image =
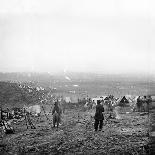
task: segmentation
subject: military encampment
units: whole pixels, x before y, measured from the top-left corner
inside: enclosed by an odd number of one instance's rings
[[[0,155],[155,155],[155,0],[0,0]]]
[[[0,115],[1,125],[0,129],[1,133],[0,142],[0,154],[44,154],[115,154],[148,154],[151,149],[149,145],[150,143],[150,135],[154,133],[151,130],[151,112],[150,112],[154,105],[154,98],[153,94],[145,94],[145,90],[143,93],[137,91],[142,85],[138,85],[134,92],[128,88],[128,92],[130,91],[131,95],[118,89],[114,94],[110,93],[108,89],[103,89],[101,85],[109,85],[109,81],[105,82],[105,80],[96,86],[97,90],[91,85],[93,80],[90,80],[81,82],[75,81],[78,83],[78,87],[73,87],[74,82],[68,81],[64,83],[64,81],[54,84],[53,83],[53,88],[57,88],[56,90],[48,86],[48,80],[46,84],[41,81],[39,83],[33,82],[8,82],[0,81],[0,104],[1,102]],[[65,90],[59,89],[59,85],[63,85]],[[69,85],[66,90],[65,85]],[[74,95],[70,90],[74,90]],[[118,90],[122,94],[117,94]],[[114,91],[115,87],[114,85],[112,89]],[[136,94],[133,93],[137,90]]]

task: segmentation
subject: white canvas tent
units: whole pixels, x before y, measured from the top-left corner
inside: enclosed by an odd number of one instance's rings
[[[117,104],[120,106],[127,106],[128,105],[129,106],[130,105],[130,101],[124,96],[122,96],[117,100]]]
[[[92,102],[93,101],[97,104],[98,101],[101,101],[106,99],[108,97],[106,96],[100,96],[102,97],[98,97],[92,98]]]
[[[134,101],[134,100],[132,96],[130,95],[125,95],[125,96],[129,103],[135,102]]]
[[[77,96],[71,96],[70,99],[71,97],[71,102],[74,103],[78,103],[78,99]]]
[[[92,98],[92,102],[93,100],[97,105],[97,101],[101,101],[103,99],[101,98],[97,97],[99,98],[95,97],[97,98]]]
[[[34,115],[38,116],[41,112],[41,106],[39,105],[34,105],[27,107],[28,106],[24,106],[24,108],[25,110],[33,115]]]
[[[151,95],[152,101],[153,102],[155,102],[155,95]]]
[[[100,98],[103,100],[105,100],[109,97],[107,96],[102,96]]]
[[[71,98],[69,97],[65,97],[65,101],[66,103],[70,103],[71,102]]]

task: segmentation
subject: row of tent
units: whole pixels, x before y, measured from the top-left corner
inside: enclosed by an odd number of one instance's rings
[[[128,105],[132,106],[136,104],[137,102],[137,100],[139,96],[125,95],[123,96],[122,96],[118,98],[113,98],[114,103],[116,103],[121,106],[122,105],[123,106],[124,105]],[[108,97],[106,96],[102,96],[100,97],[92,98],[92,102],[93,100],[97,105],[97,102],[103,100],[103,101],[108,100]],[[155,101],[155,95],[150,95],[148,96],[146,96],[148,100],[148,97],[150,96],[151,98],[151,99],[153,105]],[[141,99],[144,99],[144,96],[140,96]]]
[[[129,95],[124,95],[126,96],[122,96],[119,98],[114,98],[114,100],[120,103],[125,103],[123,104],[127,103],[130,103],[135,102],[137,97],[134,97],[133,99],[133,97]],[[104,100],[102,101],[107,100],[108,100],[108,96],[100,96],[102,97],[98,97],[92,98],[92,102],[93,101],[97,104],[98,101],[101,100],[99,101]]]
[[[64,98],[65,102],[68,103],[78,103],[78,98],[75,96],[67,96],[65,97]],[[91,98],[91,100],[95,102],[97,105],[97,101],[100,100],[105,100],[109,97],[107,96],[103,96],[99,97]],[[85,100],[87,100],[86,98]]]
[[[118,103],[126,104],[136,102],[138,97],[139,96],[125,95],[123,96],[122,96],[118,98],[114,98],[114,100]],[[78,102],[78,98],[72,97],[66,97],[63,99],[67,102],[65,103],[70,103],[68,102],[73,103],[74,103]],[[98,97],[91,98],[92,102],[93,100],[97,105],[97,101],[102,100],[108,100],[108,96],[102,96]],[[151,96],[153,100],[155,100],[155,96]]]

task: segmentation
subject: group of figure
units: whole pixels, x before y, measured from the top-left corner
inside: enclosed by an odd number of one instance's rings
[[[96,106],[96,110],[94,118],[95,120],[94,127],[96,132],[98,130],[98,126],[100,131],[102,130],[104,117],[103,115],[104,109],[103,104],[102,106],[101,102],[98,102]],[[52,112],[53,118],[53,126],[54,128],[57,124],[57,129],[59,126],[60,121],[61,123],[61,118],[62,110],[58,102],[55,102],[54,105]]]
[[[113,96],[111,97],[109,97],[108,100],[102,101],[102,100],[97,102],[97,106],[96,103],[94,101],[90,101],[90,99],[87,105],[88,106],[90,107],[88,108],[93,108],[95,107],[96,111],[95,109],[95,113],[94,120],[95,118],[94,127],[95,131],[98,131],[99,128],[100,132],[102,130],[104,117],[103,113],[106,111],[113,111],[114,107],[113,102],[112,103]],[[63,109],[61,105],[57,100],[54,104],[54,106],[52,110],[53,120],[53,127],[57,126],[57,128],[58,128],[61,122],[61,117],[63,112],[62,108]],[[139,96],[137,99],[137,108],[139,112],[143,110],[144,104],[145,104],[146,106],[147,112],[149,108],[149,104],[151,101],[151,97],[147,96],[148,97],[144,96],[143,98]]]
[[[140,112],[149,112],[149,105],[151,102],[152,101],[151,96],[139,96],[137,99],[136,106],[137,104],[137,111]]]

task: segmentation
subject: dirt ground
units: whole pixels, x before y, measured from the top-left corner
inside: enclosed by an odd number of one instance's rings
[[[62,116],[62,122],[61,126],[57,129],[52,127],[52,116],[50,113],[48,116],[49,120],[48,121],[43,112],[39,118],[31,117],[33,123],[36,127],[36,129],[27,129],[25,120],[20,121],[12,123],[15,129],[15,134],[11,134],[7,135],[2,134],[1,137],[0,154],[21,155],[25,154],[28,155],[35,155],[48,154],[52,155],[57,154],[68,154],[66,155],[75,154],[79,155],[86,154],[142,154],[147,154],[147,145],[149,141],[149,119],[148,115],[140,115],[140,113],[121,114],[121,119],[118,120],[114,119],[104,121],[104,126],[102,131],[95,132],[93,127],[94,121],[93,117],[94,111],[91,110],[87,111],[82,111],[79,109],[67,109]]]

